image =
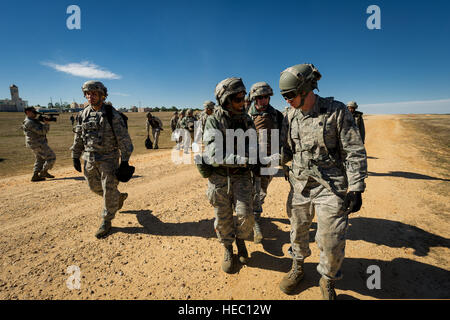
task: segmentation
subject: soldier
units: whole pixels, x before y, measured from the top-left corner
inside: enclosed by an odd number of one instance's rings
[[[47,171],[52,168],[56,160],[56,156],[52,149],[48,146],[48,142],[46,136],[50,128],[49,125],[49,121],[44,117],[38,119],[37,116],[38,113],[34,107],[28,107],[24,111],[26,116],[22,126],[24,133],[26,146],[32,150],[35,156],[34,171],[31,180],[33,182],[42,181],[46,178],[55,178]]]
[[[256,82],[251,88],[249,95],[251,103],[254,102],[254,104],[250,106],[248,113],[253,120],[257,131],[259,148],[266,151],[266,156],[272,155],[271,148],[272,137],[271,132],[272,129],[281,130],[283,119],[281,112],[273,108],[270,104],[270,98],[273,94],[272,88],[265,82]],[[260,225],[260,217],[263,210],[262,208],[267,192],[268,187],[272,179],[272,175],[263,175],[254,177],[254,185],[255,191],[253,205],[253,209],[255,217],[254,234],[254,243],[261,243],[263,237]],[[279,149],[275,151],[279,154]]]
[[[161,131],[163,130],[163,126],[162,122],[159,118],[154,116],[149,112],[147,113],[146,128],[147,133],[149,136],[149,130],[151,126],[152,128],[152,136],[154,140],[154,148],[152,149],[159,149],[158,144],[160,132]]]
[[[186,110],[184,108],[182,111],[181,109],[180,115],[177,122],[176,127],[177,133],[176,135],[177,139],[177,143],[176,150],[183,149],[183,134],[184,130],[182,130],[181,125],[182,121],[186,114]]]
[[[172,134],[176,129],[176,128],[178,120],[178,111],[175,111],[173,114],[172,118],[170,119],[170,123]]]
[[[359,130],[363,143],[365,143],[365,127],[363,119],[363,113],[355,110],[359,107],[355,101],[351,101],[347,103],[347,106],[349,110],[352,114],[356,125]]]
[[[133,150],[133,145],[123,116],[111,106],[107,106],[104,102],[107,95],[107,89],[101,82],[93,81],[87,81],[82,85],[82,90],[89,104],[80,114],[75,131],[74,142],[71,148],[74,168],[81,173],[80,158],[83,154],[84,164],[84,174],[91,190],[104,198],[104,207],[101,214],[102,222],[95,236],[99,238],[105,237],[111,229],[111,222],[116,212],[122,208],[124,201],[128,197],[128,193],[120,193],[117,187],[119,182],[117,173],[128,172],[131,168],[128,163],[130,157]],[[119,157],[122,159],[119,167]]]
[[[244,107],[246,113],[248,113],[249,110],[251,106],[252,102],[250,96],[251,95],[247,95],[245,98],[245,102]]]
[[[222,263],[222,270],[227,273],[233,273],[233,243],[236,239],[239,261],[243,264],[248,263],[248,253],[244,242],[251,234],[254,223],[254,219],[252,207],[252,195],[251,166],[248,156],[250,152],[251,143],[245,143],[245,155],[240,155],[237,151],[238,146],[234,141],[234,150],[224,150],[227,129],[235,130],[240,129],[244,130],[255,129],[252,120],[244,111],[245,87],[241,79],[232,77],[223,80],[216,86],[215,94],[218,104],[213,113],[207,117],[203,139],[205,146],[203,157],[209,165],[203,164],[198,165],[199,170],[203,177],[208,178],[207,196],[210,203],[214,208],[215,218],[214,226],[219,240],[225,249],[224,259]],[[236,212],[237,218],[237,225],[235,226],[233,218],[233,207]],[[223,138],[223,142],[215,138],[218,131]]]
[[[75,120],[75,116],[74,118],[73,114],[71,114],[70,119],[70,120],[73,127]]]
[[[205,126],[207,117],[213,113],[215,107],[215,103],[212,101],[208,100],[203,103],[204,109],[205,107],[204,111],[201,112],[199,119],[201,122],[201,127],[203,133]]]
[[[284,121],[282,130],[283,144],[282,165],[292,160],[289,172],[289,180],[291,187],[287,202],[287,211],[291,225],[291,245],[289,252],[293,259],[292,270],[281,280],[280,289],[290,295],[304,276],[303,267],[304,259],[312,254],[309,248],[309,230],[313,217],[317,213],[317,225],[316,242],[320,250],[320,260],[317,270],[322,276],[319,283],[323,299],[336,299],[336,294],[334,289],[335,281],[342,278],[341,266],[344,258],[345,236],[348,223],[348,214],[358,211],[362,204],[361,194],[365,189],[364,180],[367,176],[367,156],[363,143],[350,113],[344,104],[331,98],[323,98],[313,93],[322,74],[311,64],[302,64],[289,67],[281,73],[279,86],[282,96],[291,106]]]
[[[189,149],[190,145],[194,140],[194,135],[196,118],[194,117],[192,109],[188,109],[186,113],[186,116],[181,120],[180,124],[180,128],[183,129],[182,132],[184,143],[184,153],[189,153]],[[188,132],[190,137],[189,139],[188,134]]]

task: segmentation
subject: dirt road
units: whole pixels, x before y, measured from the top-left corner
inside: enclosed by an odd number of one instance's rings
[[[171,160],[171,150],[165,149],[130,158],[132,165],[136,166],[136,176],[128,183],[119,185],[121,192],[129,192],[129,197],[113,222],[113,233],[105,239],[99,241],[94,237],[103,200],[91,192],[81,175],[70,167],[52,172],[57,178],[41,183],[30,183],[28,175],[0,179],[0,299],[319,299],[318,249],[314,241],[314,228],[310,230],[312,255],[306,262],[306,276],[296,295],[287,296],[279,290],[278,283],[291,266],[287,251],[289,247],[289,223],[285,211],[285,203],[289,189],[288,183],[281,177],[275,178],[270,186],[264,209],[262,226],[266,239],[259,245],[249,242],[250,263],[231,276],[220,271],[223,251],[213,231],[213,212],[206,198],[206,180],[202,179],[193,165],[175,165]],[[414,133],[400,123],[400,116],[370,116],[366,118],[369,173],[361,211],[350,216],[346,256],[343,266],[344,278],[337,283],[338,299],[423,298],[450,298],[450,257],[448,188],[450,177],[442,174],[413,146]],[[368,266],[379,266],[381,280],[379,289],[367,289]],[[80,289],[72,288],[76,284],[68,271],[68,266],[77,266],[80,272]]]

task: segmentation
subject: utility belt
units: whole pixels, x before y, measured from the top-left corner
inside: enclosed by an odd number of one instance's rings
[[[215,167],[213,168],[213,172],[217,174],[225,177],[231,175],[240,175],[248,173],[251,170],[247,167],[238,167],[234,168],[230,167],[220,166],[219,167]]]

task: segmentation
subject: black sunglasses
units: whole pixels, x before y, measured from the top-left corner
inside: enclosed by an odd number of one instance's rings
[[[233,103],[240,103],[244,101],[245,97],[234,97],[231,99]]]
[[[285,100],[291,100],[298,96],[298,92],[296,91],[290,91],[288,92],[287,92],[283,94],[282,95]]]
[[[270,97],[267,95],[263,95],[265,96],[257,96],[256,99],[262,100],[263,99],[267,99]]]

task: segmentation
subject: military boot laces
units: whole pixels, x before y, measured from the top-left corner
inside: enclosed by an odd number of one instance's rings
[[[38,172],[34,172],[34,173],[31,179],[32,182],[44,181],[45,179],[45,177],[41,177]]]
[[[262,232],[261,230],[260,223],[259,221],[255,221],[254,228],[253,227],[254,235],[254,243],[256,243],[258,244],[262,242],[263,238]]]
[[[97,231],[95,235],[98,239],[105,237],[108,234],[111,229],[111,221],[108,221],[103,219],[102,223]]]
[[[282,291],[287,294],[292,294],[304,276],[303,265],[303,261],[301,261],[293,260],[292,268],[291,269],[288,273],[288,274],[284,276],[279,286]]]
[[[324,277],[322,277],[319,283],[322,296],[323,300],[336,300],[335,284],[335,280],[330,280]]]
[[[224,255],[224,259],[222,263],[222,270],[227,273],[232,273],[233,263],[233,249],[232,245],[226,245],[225,248]]]
[[[237,245],[239,261],[243,264],[247,264],[248,262],[248,253],[246,248],[245,241],[242,239],[240,239],[236,238],[236,245]]]
[[[45,178],[54,178],[56,177],[52,175],[46,171],[42,171],[40,174],[40,177]]]

